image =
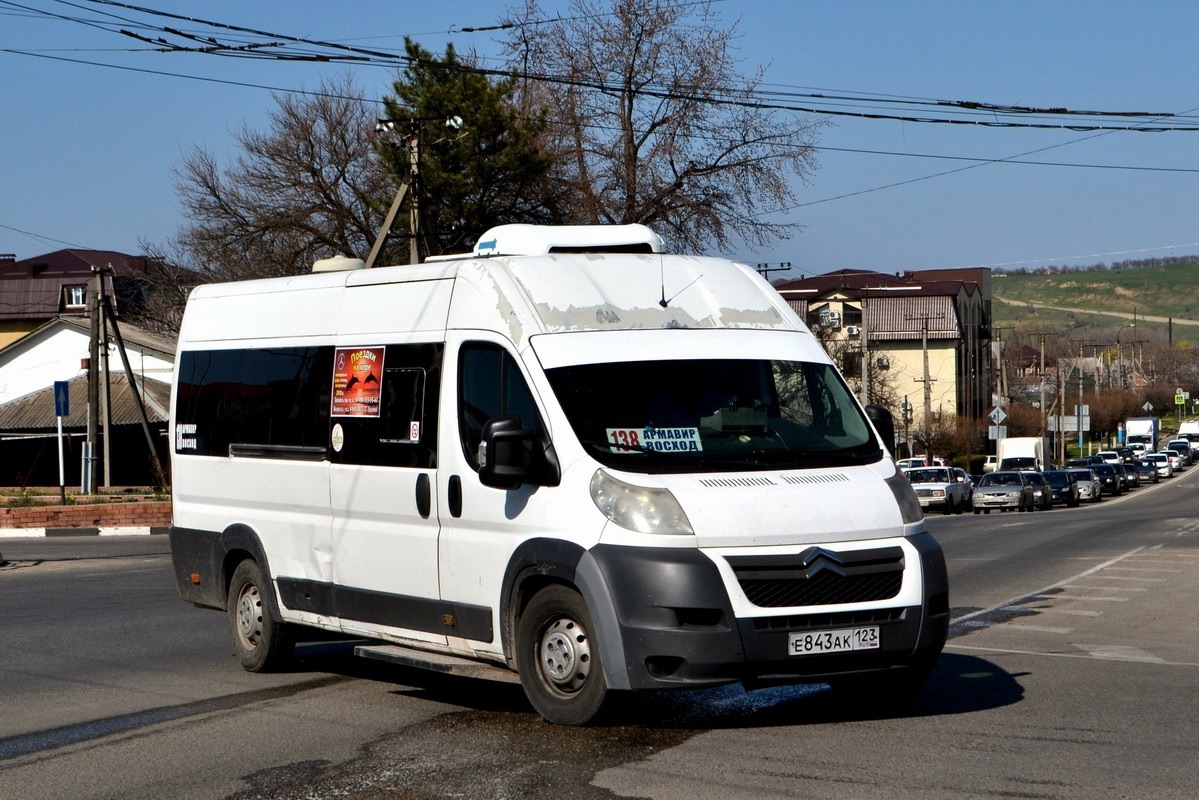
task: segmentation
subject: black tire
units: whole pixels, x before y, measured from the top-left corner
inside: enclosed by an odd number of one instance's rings
[[[977,515],[981,513],[981,509],[976,508],[972,510],[974,514]]]
[[[255,561],[248,559],[241,562],[234,571],[229,588],[227,608],[236,655],[243,669],[253,672],[266,672],[279,670],[289,662],[294,648],[294,640],[286,625],[279,620],[271,584]]]
[[[531,703],[547,722],[564,725],[585,725],[599,713],[607,694],[607,686],[597,641],[592,635],[594,628],[585,602],[578,592],[563,585],[551,585],[535,594],[516,622],[516,664],[525,693]]]
[[[943,511],[943,515],[950,515],[955,513],[955,509],[954,504],[952,497],[947,496],[944,506]]]

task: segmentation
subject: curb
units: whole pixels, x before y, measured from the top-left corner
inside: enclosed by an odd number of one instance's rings
[[[133,527],[89,527],[67,528],[0,528],[0,539],[13,538],[48,538],[102,536],[157,535],[166,535],[169,531],[169,526]]]

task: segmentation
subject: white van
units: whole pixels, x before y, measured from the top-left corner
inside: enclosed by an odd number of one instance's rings
[[[894,433],[885,411],[873,426],[818,343],[778,294],[748,266],[716,258],[664,255],[659,237],[643,226],[546,228],[504,225],[484,235],[472,254],[412,266],[358,270],[362,263],[335,259],[313,275],[197,287],[190,298],[181,328],[173,402],[173,561],[183,599],[228,613],[236,649],[246,670],[267,670],[283,664],[306,627],[381,641],[362,653],[445,670],[445,664],[490,665],[495,674],[518,675],[533,706],[549,721],[579,725],[594,717],[609,690],[692,688],[740,681],[750,686],[818,680],[884,700],[914,693],[924,683],[946,639],[949,611],[945,563],[911,488],[883,446]]]

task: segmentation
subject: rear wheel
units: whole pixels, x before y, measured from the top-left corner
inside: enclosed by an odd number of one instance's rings
[[[236,653],[242,667],[247,671],[258,672],[277,670],[288,662],[294,648],[294,641],[286,625],[278,620],[270,582],[265,577],[259,565],[255,561],[248,559],[241,562],[234,571],[228,592],[227,607]]]
[[[536,594],[516,622],[517,666],[523,688],[534,708],[549,722],[566,725],[582,725],[592,720],[600,710],[608,692],[597,641],[592,637],[593,625],[586,604],[579,593],[563,585],[550,585]]]

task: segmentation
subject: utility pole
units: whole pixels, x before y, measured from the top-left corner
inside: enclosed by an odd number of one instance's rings
[[[365,263],[365,268],[372,268],[387,237],[406,193],[411,190],[409,221],[411,235],[409,253],[409,263],[414,265],[419,263],[420,213],[419,189],[420,151],[425,122],[442,121],[447,129],[460,130],[464,121],[459,115],[446,118],[378,119],[375,129],[376,133],[395,132],[397,123],[409,125],[409,132],[402,135],[402,141],[407,145],[409,169],[401,178],[401,184]],[[459,133],[457,139],[465,134]]]
[[[933,455],[931,444],[931,384],[935,379],[931,378],[930,371],[928,345],[929,321],[933,319],[944,319],[944,313],[926,314],[917,315],[909,314],[905,315],[905,320],[920,320],[922,327],[922,341],[923,369],[922,378],[918,379],[923,385],[924,407],[924,423],[925,443],[927,451],[924,455],[931,460]]]
[[[111,264],[107,264],[107,269],[100,271],[101,292],[100,297],[100,364],[103,380],[101,386],[101,401],[103,432],[102,460],[103,464],[103,488],[111,488],[111,433],[112,429],[111,388],[109,365],[108,316],[109,304],[103,290],[104,275],[111,274]]]
[[[1077,365],[1078,375],[1078,403],[1076,411],[1077,439],[1079,453],[1079,457],[1083,457],[1083,447],[1084,439],[1082,423],[1083,415],[1084,383],[1083,358],[1083,345],[1090,342],[1088,340],[1078,339],[1069,341],[1078,345],[1078,361]]]
[[[773,265],[769,263],[756,263],[755,268],[756,272],[769,282],[769,274],[773,272],[786,272],[791,270],[792,266],[792,262],[777,262]]]
[[[869,383],[870,365],[868,343],[867,312],[867,298],[864,293],[861,298],[862,310],[862,323],[860,328],[861,346],[861,402],[863,406],[869,404]]]
[[[87,377],[88,385],[88,401],[87,434],[83,454],[81,490],[85,494],[95,494],[97,471],[96,465],[95,448],[99,424],[99,383],[98,378],[99,356],[100,323],[103,289],[103,275],[93,267],[93,275],[97,285],[93,292],[91,308],[89,352]]]

